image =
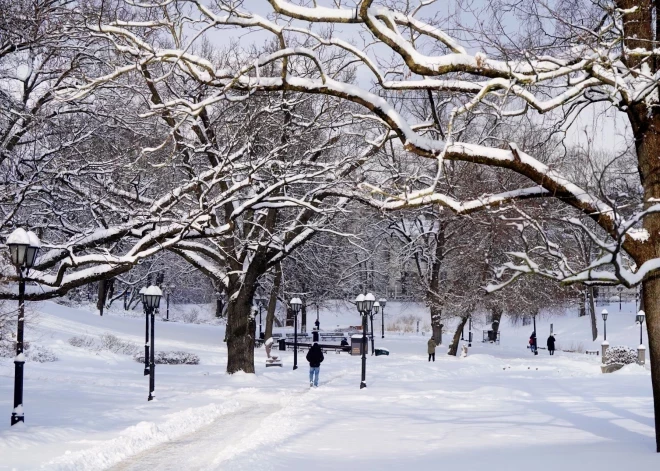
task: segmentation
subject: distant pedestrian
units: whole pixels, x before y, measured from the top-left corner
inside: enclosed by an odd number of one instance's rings
[[[320,370],[320,364],[323,362],[324,358],[323,352],[317,342],[314,342],[312,346],[308,352],[306,358],[310,365],[309,380],[310,378],[310,387],[318,387],[318,383]]]
[[[427,343],[428,347],[428,356],[429,354],[428,361],[430,362],[432,358],[434,363],[435,359],[435,355],[436,345],[435,341],[431,335],[431,337]]]
[[[537,332],[533,331],[529,339],[529,343],[531,352],[535,355],[537,355],[538,354],[537,349],[537,340],[536,333]]]
[[[553,334],[551,333],[547,340],[547,347],[550,355],[554,355],[555,349],[555,342],[556,340]]]

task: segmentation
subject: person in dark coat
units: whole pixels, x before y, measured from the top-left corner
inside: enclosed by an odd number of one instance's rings
[[[555,347],[555,340],[556,340],[553,334],[551,333],[547,340],[547,347],[550,355],[554,355]]]
[[[323,362],[324,358],[323,352],[317,342],[314,342],[312,346],[308,352],[306,358],[310,365],[310,371],[309,375],[310,383],[310,387],[318,387],[318,383],[320,368],[320,364]]]
[[[533,354],[537,355],[538,354],[537,349],[537,338],[536,333],[534,330],[531,335],[529,340],[530,350],[531,350]]]

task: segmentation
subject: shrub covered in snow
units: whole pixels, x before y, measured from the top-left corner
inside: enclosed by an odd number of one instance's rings
[[[37,362],[41,363],[58,361],[58,357],[48,348],[32,344],[26,343],[24,345],[24,353],[27,361]],[[9,358],[14,358],[16,355],[16,343],[13,341],[0,341],[0,357]]]
[[[123,340],[112,334],[106,333],[100,336],[100,345],[101,349],[110,351],[118,354],[133,355],[137,353],[140,348],[136,345],[131,343]]]
[[[72,346],[80,348],[92,349],[95,343],[93,338],[86,336],[76,336],[69,338],[68,343]]]
[[[71,337],[68,341],[69,344],[78,348],[82,348],[94,351],[109,351],[117,354],[130,355],[136,354],[139,350],[138,345],[125,341],[115,335],[108,333],[103,333],[98,339],[98,340],[88,336],[77,336]]]
[[[191,353],[180,351],[157,351],[154,358],[155,364],[166,364],[175,365],[180,364],[195,365],[199,364],[199,357],[196,355]],[[144,354],[138,354],[133,357],[139,363],[144,363]]]
[[[637,353],[633,349],[623,346],[615,346],[610,348],[606,351],[605,358],[605,364],[609,365],[612,364],[622,364],[624,365],[629,364],[636,363],[637,359]]]
[[[47,348],[42,346],[32,344],[29,348],[25,350],[25,353],[27,361],[40,362],[38,363],[53,362],[58,360],[58,358],[54,352]]]

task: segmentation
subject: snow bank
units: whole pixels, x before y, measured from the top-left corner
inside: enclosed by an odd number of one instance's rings
[[[160,444],[188,434],[202,427],[211,423],[219,417],[235,411],[239,406],[237,402],[230,402],[220,406],[213,404],[196,408],[191,408],[165,416],[165,422],[158,424],[151,422],[141,422],[134,426],[128,428],[115,439],[101,442],[97,445],[81,451],[73,452],[68,451],[62,456],[51,461],[44,465],[43,469],[55,471],[77,471],[105,469],[120,462],[128,457]]]

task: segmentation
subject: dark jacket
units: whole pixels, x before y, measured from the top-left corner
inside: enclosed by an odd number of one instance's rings
[[[306,358],[310,365],[310,367],[319,367],[324,360],[324,356],[322,351],[319,345],[315,343],[311,347],[306,356]]]
[[[555,350],[555,337],[552,335],[550,335],[547,340],[547,346],[548,350]]]

